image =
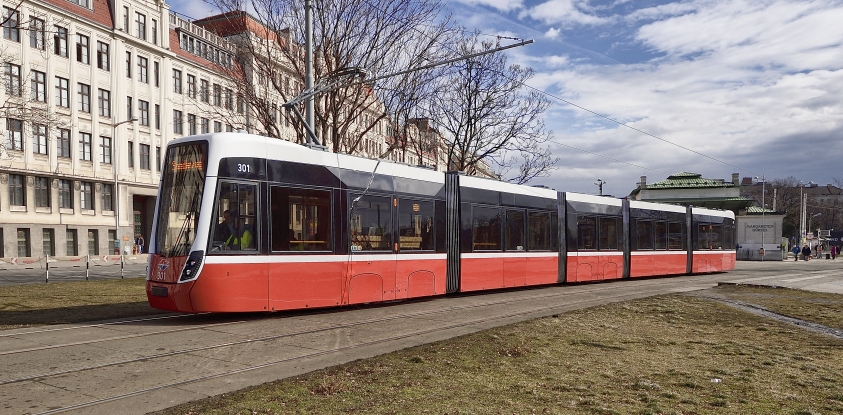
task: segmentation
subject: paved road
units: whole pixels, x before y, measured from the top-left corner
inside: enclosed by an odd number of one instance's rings
[[[820,261],[807,262],[739,263],[736,271],[720,274],[547,287],[474,295],[461,295],[387,305],[294,313],[185,316],[181,315],[125,320],[78,326],[70,325],[0,331],[0,413],[32,413],[139,414],[238,389],[400,349],[466,334],[505,324],[607,303],[646,297],[651,295],[707,289],[721,282],[779,285],[843,293],[842,262]]]

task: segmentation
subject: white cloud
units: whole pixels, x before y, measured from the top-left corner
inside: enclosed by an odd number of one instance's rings
[[[457,0],[463,3],[471,5],[475,5],[486,6],[491,7],[500,11],[507,12],[523,8],[523,0]]]
[[[608,117],[731,164],[722,164],[640,133],[610,123],[584,111],[557,102],[546,117],[559,142],[654,169],[660,173],[625,165],[563,147],[556,148],[556,156],[563,156],[563,167],[547,183],[576,180],[577,185],[565,186],[565,190],[595,192],[591,183],[598,176],[619,187],[608,191],[621,196],[631,191],[641,174],[661,181],[664,175],[686,170],[697,171],[707,177],[729,179],[729,173],[738,172],[742,175],[765,174],[769,177],[795,176],[824,183],[839,174],[839,159],[843,158],[843,144],[838,144],[843,128],[843,24],[843,6],[834,1],[797,2],[715,1],[700,0],[681,4],[684,12],[666,12],[636,32],[636,39],[661,57],[640,64],[586,65],[571,60],[562,66],[553,65],[553,57],[544,57],[547,66],[530,83]],[[739,171],[735,166],[754,172]]]
[[[544,37],[550,39],[556,39],[559,37],[560,31],[559,29],[553,28],[552,27],[544,33]]]
[[[549,24],[576,25],[594,25],[606,23],[609,19],[598,16],[594,14],[589,14],[590,8],[587,1],[569,0],[549,0],[532,8],[522,11],[520,17],[528,17]]]

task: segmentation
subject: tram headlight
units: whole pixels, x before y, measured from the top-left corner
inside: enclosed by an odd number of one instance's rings
[[[190,254],[185,264],[181,275],[179,281],[186,281],[195,278],[197,275],[203,259],[204,255],[204,251],[194,251],[190,253]]]

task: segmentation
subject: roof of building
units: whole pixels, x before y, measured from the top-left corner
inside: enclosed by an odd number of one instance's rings
[[[660,199],[646,199],[645,201],[683,205],[687,205],[694,206],[736,211],[747,208],[753,204],[753,200],[740,197],[708,197],[706,198],[682,198]]]
[[[46,2],[72,13],[108,28],[113,28],[113,23],[112,12],[109,0],[93,0],[91,3],[92,9],[82,6],[66,0],[46,0]]]
[[[750,206],[746,208],[746,214],[749,215],[774,214],[783,215],[787,212],[779,212],[772,209],[759,207],[760,206]]]
[[[655,189],[676,189],[699,188],[726,188],[736,186],[732,183],[719,179],[710,179],[702,178],[701,174],[688,172],[680,172],[669,176],[666,180],[646,185],[646,189],[650,190]]]

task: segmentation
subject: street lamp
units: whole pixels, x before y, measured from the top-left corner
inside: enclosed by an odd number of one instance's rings
[[[599,190],[599,195],[602,196],[603,196],[603,185],[607,183],[608,182],[604,181],[600,178],[598,178],[596,182],[594,184],[598,186]]]
[[[120,125],[132,122],[137,121],[137,118],[131,118],[131,119],[112,124],[112,150],[113,148],[112,162],[114,170],[114,203],[115,225],[115,241],[114,245],[118,250],[117,254],[120,254],[119,239],[119,206],[120,200],[119,195],[118,172],[118,161],[119,159],[117,149],[118,140],[116,138],[116,127],[120,126]]]
[[[808,229],[810,232],[811,228],[811,224],[810,226],[811,220],[815,217],[820,216],[823,214],[821,213],[817,213],[815,214],[810,216],[808,220]],[[818,238],[819,236],[819,231],[818,233]]]

